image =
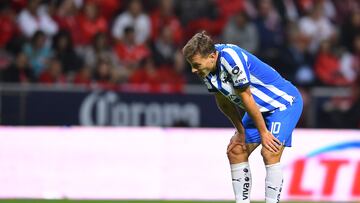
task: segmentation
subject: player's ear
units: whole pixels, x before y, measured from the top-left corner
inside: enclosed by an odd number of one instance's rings
[[[216,57],[216,53],[214,52],[210,54],[209,53],[209,58],[215,59],[214,58]]]

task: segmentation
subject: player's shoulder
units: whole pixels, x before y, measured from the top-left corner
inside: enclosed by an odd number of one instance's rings
[[[232,44],[221,44],[217,49],[217,50],[219,53],[220,57],[225,57],[223,58],[228,59],[236,57],[240,55],[243,56],[245,54],[244,50],[240,47],[236,45]]]
[[[225,45],[221,46],[221,50],[219,51],[219,55],[221,63],[225,65],[226,68],[232,68],[239,65],[244,66],[248,60],[247,52],[246,52],[238,46],[237,45],[229,44],[223,44]]]
[[[222,52],[232,50],[238,51],[242,49],[238,46],[234,44],[215,44],[215,47],[217,51]]]

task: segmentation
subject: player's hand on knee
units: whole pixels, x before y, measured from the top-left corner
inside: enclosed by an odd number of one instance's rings
[[[275,137],[274,136],[271,132],[267,131],[266,133],[261,134],[261,140],[262,146],[266,148],[268,150],[272,152],[276,153],[280,150],[281,146],[281,142]]]
[[[227,153],[229,153],[235,146],[240,145],[244,151],[245,150],[246,150],[245,138],[245,134],[240,134],[237,130],[230,140],[230,142],[227,149]]]

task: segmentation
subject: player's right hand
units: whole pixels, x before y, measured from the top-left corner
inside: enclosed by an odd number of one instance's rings
[[[261,142],[264,147],[270,151],[276,153],[280,150],[281,145],[282,145],[280,141],[271,134],[272,133],[268,131],[265,133],[261,134]]]
[[[230,142],[227,148],[227,152],[229,153],[236,145],[240,145],[244,151],[245,150],[246,150],[245,138],[245,134],[240,134],[237,130],[230,140]]]

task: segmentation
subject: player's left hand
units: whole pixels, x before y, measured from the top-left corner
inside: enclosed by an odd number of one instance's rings
[[[281,142],[275,137],[274,136],[271,132],[267,131],[266,133],[261,134],[261,140],[262,146],[269,150],[270,151],[275,153],[279,152],[281,146]]]
[[[237,130],[234,135],[233,135],[227,148],[227,152],[229,153],[236,145],[240,145],[245,152],[246,148],[245,139],[245,134],[240,134]]]

